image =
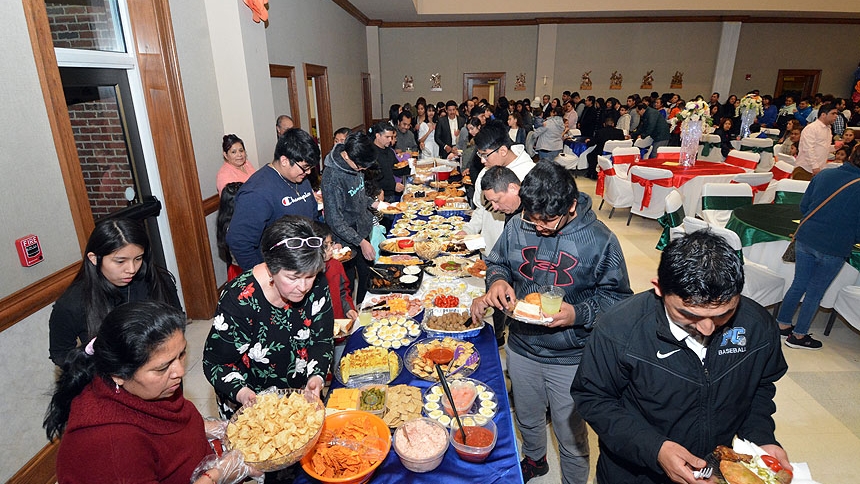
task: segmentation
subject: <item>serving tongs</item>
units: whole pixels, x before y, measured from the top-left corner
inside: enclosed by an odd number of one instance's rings
[[[465,444],[467,440],[466,434],[463,425],[461,421],[453,398],[449,387],[445,377],[444,371],[439,364],[435,364],[435,368],[439,377],[442,388],[451,405],[451,409],[463,438],[463,443]]]

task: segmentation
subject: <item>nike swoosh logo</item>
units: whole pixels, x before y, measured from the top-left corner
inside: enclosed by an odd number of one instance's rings
[[[660,359],[664,359],[679,351],[680,351],[680,349],[676,349],[676,350],[667,353],[663,353],[659,351],[657,353],[657,357]]]

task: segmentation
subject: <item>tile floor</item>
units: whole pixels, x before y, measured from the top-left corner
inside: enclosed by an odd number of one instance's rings
[[[858,482],[855,460],[860,452],[860,335],[838,318],[830,337],[821,335],[829,313],[820,312],[811,327],[825,343],[821,352],[784,348],[790,371],[777,384],[776,433],[792,460],[808,462],[815,480],[823,484],[840,484]],[[649,289],[659,260],[659,252],[654,249],[660,230],[656,221],[634,216],[629,226],[626,225],[628,209],[617,209],[612,219],[608,219],[609,206],[596,213],[618,236],[624,251],[633,290],[639,292]],[[190,325],[187,332],[189,356],[185,387],[186,396],[196,404],[203,415],[217,415],[214,394],[203,376],[200,360],[203,343],[209,329],[209,321],[199,321]],[[534,484],[560,483],[557,450],[554,442],[548,457],[551,473],[529,481]],[[581,190],[593,195],[594,182],[580,177],[577,181]],[[597,437],[591,432],[592,467],[597,463]],[[595,211],[600,202],[599,196],[594,204]],[[548,427],[550,442],[553,435]]]

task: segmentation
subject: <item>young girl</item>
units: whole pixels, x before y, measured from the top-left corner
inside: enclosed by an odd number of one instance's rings
[[[323,248],[324,246],[325,275],[329,285],[329,289],[332,299],[332,308],[335,319],[357,319],[358,316],[352,296],[352,291],[342,263],[333,257],[333,252],[335,248],[340,248],[340,244],[334,244],[331,231],[327,225],[320,223],[314,223],[314,230],[315,234],[324,239]]]
[[[221,192],[219,208],[216,221],[216,241],[219,258],[227,264],[227,281],[231,280],[243,272],[235,262],[226,243],[226,237],[229,226],[233,216],[234,208],[234,203],[236,195],[243,183],[239,182],[231,182],[226,185]]]
[[[844,163],[850,155],[850,151],[844,145],[843,147],[834,152],[834,158],[833,163]]]
[[[96,335],[105,316],[117,306],[133,301],[153,300],[166,303],[176,308],[181,309],[173,276],[167,270],[153,264],[149,238],[142,224],[136,221],[127,219],[108,219],[97,224],[88,241],[80,270],[70,286],[60,297],[55,304],[49,320],[49,352],[51,360],[58,366],[63,365],[69,352],[81,344],[85,344]]]

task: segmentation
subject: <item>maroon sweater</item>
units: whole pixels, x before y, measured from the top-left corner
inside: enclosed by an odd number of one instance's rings
[[[183,397],[181,387],[171,398],[154,401],[143,400],[122,389],[117,393],[97,376],[73,401],[67,427],[61,441],[56,466],[59,484],[124,483],[139,483],[188,484],[194,469],[205,456],[211,453],[205,434],[203,419],[194,405]]]
[[[342,319],[347,317],[346,314],[349,310],[355,310],[355,306],[351,296],[352,292],[350,286],[345,270],[341,262],[333,258],[326,261],[325,274],[329,287],[332,303],[333,314],[335,319]],[[355,256],[361,256],[360,253]]]

